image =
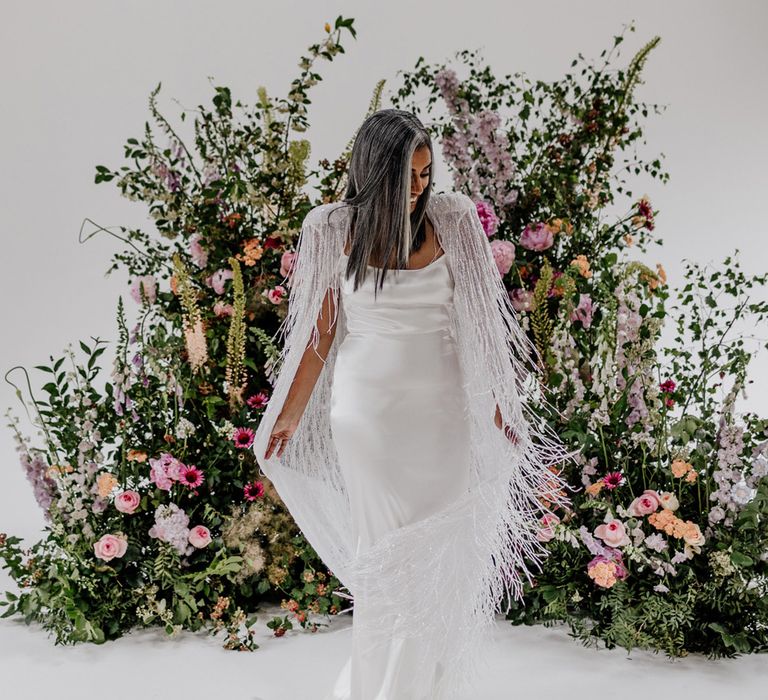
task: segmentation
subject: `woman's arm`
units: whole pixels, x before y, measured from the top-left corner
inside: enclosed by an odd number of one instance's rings
[[[336,327],[335,320],[337,316],[335,307],[336,297],[333,290],[329,289],[326,293],[316,323],[319,336],[317,348],[314,347],[311,338],[304,352],[280,413],[272,429],[268,446],[265,452],[265,459],[269,458],[274,451],[278,449],[276,456],[281,456],[289,439],[297,428],[327,357],[335,337]]]

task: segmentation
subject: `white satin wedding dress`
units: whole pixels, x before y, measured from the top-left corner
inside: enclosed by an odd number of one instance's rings
[[[340,297],[346,316],[348,332],[339,347],[333,374],[330,414],[332,434],[349,497],[357,555],[388,532],[430,516],[460,498],[470,486],[470,422],[457,348],[449,321],[455,283],[445,253],[422,268],[389,271],[382,287],[374,299],[374,268],[370,267],[363,285],[353,292],[354,276],[344,280],[343,271],[348,258],[342,254],[339,264],[342,268]],[[365,620],[380,620],[386,602],[358,590],[353,601],[353,650],[326,700],[432,700],[437,697],[434,687],[442,671],[439,659],[429,668],[419,661],[419,637],[398,638],[391,629],[364,625]]]

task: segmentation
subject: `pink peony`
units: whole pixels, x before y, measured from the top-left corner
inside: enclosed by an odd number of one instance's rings
[[[478,215],[483,227],[485,234],[489,238],[495,234],[498,228],[499,220],[491,204],[482,200],[475,203]]]
[[[509,292],[510,301],[514,309],[518,311],[532,311],[534,304],[534,295],[532,291],[521,289],[514,289]]]
[[[491,248],[496,265],[502,277],[508,273],[514,263],[515,257],[515,245],[509,241],[503,240],[495,240],[491,242]]]
[[[141,293],[140,288],[149,304],[154,303],[156,296],[156,281],[153,275],[146,275],[137,278],[132,284],[130,290],[131,297],[138,303],[142,303]]]
[[[198,525],[190,529],[188,537],[190,543],[198,549],[207,546],[211,541],[211,537],[209,529],[202,525]]]
[[[94,551],[96,557],[105,561],[109,561],[117,557],[123,557],[127,549],[127,538],[120,533],[116,535],[110,534],[105,534],[93,545]]]
[[[615,547],[626,545],[631,543],[627,534],[623,523],[617,519],[613,519],[607,523],[604,523],[595,528],[594,535],[604,541],[608,546]]]
[[[519,241],[520,245],[529,250],[540,252],[550,248],[554,242],[554,235],[551,229],[543,222],[535,224],[529,224],[524,228]]]
[[[655,490],[647,489],[642,494],[633,500],[627,510],[629,514],[635,517],[640,517],[655,512],[659,507],[661,500],[658,493]]]
[[[130,490],[126,490],[116,496],[114,504],[116,509],[122,513],[131,514],[136,510],[140,503],[140,496],[136,491]]]

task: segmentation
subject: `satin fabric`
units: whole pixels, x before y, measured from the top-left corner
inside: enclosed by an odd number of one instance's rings
[[[341,280],[340,297],[347,319],[347,333],[339,347],[332,380],[330,415],[331,430],[349,497],[356,555],[373,545],[383,534],[430,516],[460,497],[470,487],[470,426],[459,357],[449,321],[455,284],[445,254],[420,269],[390,270],[375,298],[373,267],[362,285],[352,292],[353,278]],[[426,674],[438,682],[442,669],[438,659],[428,669],[417,663],[419,637],[399,638],[389,629],[361,629],[364,618],[375,620],[384,601],[361,590],[353,598],[353,650],[326,700],[430,700],[437,697],[432,682],[428,693],[413,694],[415,685],[423,688]],[[348,257],[342,254],[339,264],[344,270]]]

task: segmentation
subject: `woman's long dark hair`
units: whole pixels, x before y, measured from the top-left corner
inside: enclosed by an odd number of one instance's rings
[[[346,279],[355,273],[354,290],[362,283],[368,271],[369,259],[375,270],[374,293],[381,288],[394,252],[397,268],[406,268],[412,252],[420,249],[426,238],[425,215],[433,185],[433,167],[430,167],[429,182],[418,199],[414,211],[410,211],[412,156],[419,147],[427,146],[433,159],[431,138],[419,119],[410,112],[397,109],[384,109],[375,112],[365,119],[356,135],[350,158],[347,189],[342,200],[349,208],[351,244],[346,270]]]

